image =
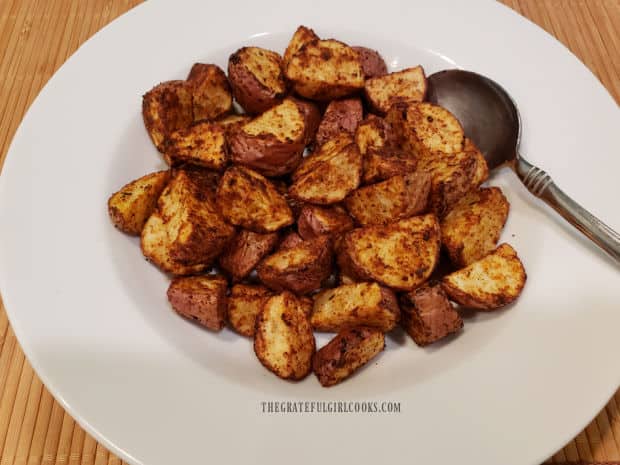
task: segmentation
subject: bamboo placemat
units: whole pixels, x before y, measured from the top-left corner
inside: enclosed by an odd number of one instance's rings
[[[0,100],[2,107],[0,118],[0,167],[3,163],[10,142],[26,110],[43,86],[61,64],[88,38],[110,21],[137,4],[139,0],[0,0]],[[86,434],[52,397],[32,370],[16,340],[0,301],[0,465],[72,464],[97,465],[124,463]],[[620,101],[620,0],[502,0],[509,6],[541,26],[569,47],[597,76],[619,103]],[[620,390],[586,429],[547,462],[552,463],[604,463],[620,465]]]

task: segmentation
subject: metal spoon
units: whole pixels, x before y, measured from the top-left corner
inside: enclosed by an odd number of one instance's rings
[[[544,201],[612,257],[620,265],[620,235],[574,201],[557,186],[546,172],[531,164],[520,156],[518,150],[521,134],[520,118],[516,105],[509,95],[500,85],[486,77],[472,72],[460,70],[446,70],[431,75],[428,79],[428,99],[452,112],[459,120],[463,126],[465,133],[480,149],[491,170],[503,164],[510,166],[531,193]]]

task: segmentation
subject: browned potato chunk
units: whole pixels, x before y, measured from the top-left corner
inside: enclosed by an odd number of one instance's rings
[[[170,175],[168,171],[161,171],[148,174],[127,184],[109,198],[108,203],[108,212],[112,222],[118,229],[128,234],[135,235],[140,235],[145,223],[156,207],[157,201],[161,193],[164,189],[169,179]]]
[[[297,28],[294,34],[285,51],[283,58],[283,64],[286,65],[290,60],[304,45],[308,43],[319,39],[319,38],[312,29],[306,27],[302,25]]]
[[[207,64],[197,63],[193,65],[187,78],[192,90],[193,114],[194,121],[209,120],[216,119],[228,113],[232,110],[232,97],[230,85],[223,70],[216,65],[212,64]]]
[[[332,249],[329,237],[322,236],[315,239],[304,241],[297,245],[287,248],[281,248],[273,254],[265,258],[257,267],[258,277],[266,286],[277,291],[290,290],[298,294],[305,294],[321,287],[321,283],[331,275]]]
[[[358,46],[354,46],[353,48],[358,54],[362,67],[364,76],[366,80],[377,77],[383,76],[387,74],[387,67],[385,62],[381,55],[376,51],[369,48]]]
[[[357,52],[344,43],[332,39],[328,40],[314,40],[303,45],[290,59],[285,67],[285,75],[291,82],[296,93],[311,100],[327,101],[349,95],[364,87],[364,75],[360,60]]]
[[[386,149],[379,151],[372,149],[365,154],[363,161],[363,172],[362,179],[365,184],[369,184],[388,179],[394,176],[414,172],[417,167],[417,160],[408,153],[395,149],[394,150]]]
[[[386,224],[418,214],[426,210],[431,184],[431,178],[429,174],[423,171],[394,176],[385,181],[357,189],[350,194],[345,201],[346,208],[354,219],[363,226]]]
[[[247,115],[237,114],[232,114],[219,119],[214,122],[222,127],[225,132],[227,137],[229,137],[236,131],[240,129],[247,123],[251,121],[251,117]]]
[[[384,334],[380,330],[366,327],[357,327],[344,330],[318,351],[313,358],[313,370],[322,387],[330,387],[343,381],[381,352],[385,346]]]
[[[298,219],[298,231],[300,236],[305,240],[312,239],[321,235],[339,235],[353,229],[353,221],[342,207],[337,206],[333,207],[321,207],[313,205],[305,205],[302,209]]]
[[[464,142],[464,147],[463,151],[468,152],[472,154],[476,160],[476,169],[475,169],[472,183],[474,187],[478,187],[489,178],[489,171],[487,163],[484,157],[478,148],[471,139],[465,137]]]
[[[247,230],[240,230],[219,259],[219,263],[221,268],[230,274],[234,283],[240,281],[248,275],[264,257],[270,253],[278,244],[279,238],[277,232],[264,234],[257,233]]]
[[[301,161],[303,151],[307,142],[312,118],[318,119],[318,109],[314,112],[309,109],[308,104],[289,98],[268,110],[242,127],[231,135],[229,142],[229,146],[233,162],[247,166],[258,171],[267,176],[278,176],[293,171]]]
[[[440,285],[424,286],[408,293],[403,295],[401,302],[401,325],[418,346],[426,346],[462,329],[463,322],[457,311],[452,306]]]
[[[228,298],[228,321],[231,327],[238,333],[244,336],[250,337],[254,337],[256,318],[266,301],[274,294],[264,286],[256,285],[235,284],[231,290],[231,294]]]
[[[349,134],[341,133],[337,137],[322,145],[317,152],[305,158],[302,163],[292,176],[293,182],[289,190],[289,195],[294,198],[311,203],[325,205],[340,202],[353,190],[358,187],[361,178],[362,160],[358,148]]]
[[[159,198],[156,209],[146,222],[141,234],[141,248],[145,257],[163,270],[178,275],[193,274],[208,267],[234,236],[234,228],[226,223],[216,207],[212,176],[207,172],[195,170],[177,170],[175,174]]]
[[[375,115],[370,115],[358,124],[355,135],[355,140],[362,155],[365,156],[369,151],[374,150],[379,151],[383,148],[392,145],[391,129],[386,121],[382,118]]]
[[[345,132],[354,135],[357,127],[363,117],[363,110],[360,98],[349,98],[347,99],[333,100],[328,105],[316,135],[316,142],[320,145],[331,139],[340,133]]]
[[[482,310],[493,310],[506,305],[515,300],[521,293],[526,281],[526,272],[515,250],[509,244],[503,243],[496,250],[470,265],[443,278],[442,284],[449,297],[462,306]]]
[[[270,297],[264,304],[256,319],[256,328],[254,340],[254,350],[260,362],[269,370],[281,378],[292,380],[301,380],[310,373],[312,366],[312,360],[315,350],[315,342],[313,333],[307,317],[304,311],[304,304],[293,293],[286,292]]]
[[[178,80],[161,83],[146,93],[143,97],[142,113],[145,126],[150,137],[157,149],[162,153],[165,148],[165,141],[169,134],[176,130],[189,126],[193,121],[192,98],[192,88],[187,82]]]
[[[398,103],[392,106],[386,115],[386,119],[405,150],[412,152],[419,157],[432,159],[434,154],[438,152],[446,154],[450,154],[462,151],[464,142],[464,132],[460,123],[453,114],[444,108],[427,102],[420,103]]]
[[[507,219],[509,210],[509,203],[498,187],[490,187],[472,191],[464,196],[448,213],[441,222],[441,234],[442,242],[448,253],[452,262],[458,266],[466,266],[480,259],[495,249],[503,227]]]
[[[325,290],[315,296],[313,311],[310,321],[314,329],[319,331],[336,332],[346,328],[363,325],[377,328],[384,332],[389,331],[394,328],[399,319],[400,312],[396,298],[392,291],[375,283],[362,282],[362,283],[349,284]]]
[[[395,290],[411,291],[427,280],[438,262],[440,247],[440,233],[437,218],[432,214],[405,219],[385,226],[373,226],[355,229],[345,234],[338,255],[338,264],[344,273],[356,279],[376,281]]]
[[[282,59],[278,53],[258,47],[243,47],[230,56],[228,66],[228,73],[234,97],[247,113],[256,114],[261,113],[281,102],[287,93],[287,88],[282,68]]]
[[[403,102],[422,102],[425,97],[427,89],[427,84],[424,69],[420,66],[411,68],[366,80],[365,85],[365,95],[368,102],[373,110],[381,114],[386,114],[393,104]]]
[[[303,243],[304,239],[295,231],[292,231],[286,235],[281,242],[279,246],[279,250],[282,250],[290,248],[295,247]]]
[[[195,276],[189,277],[175,278],[171,283],[167,292],[168,299],[175,311],[182,316],[195,321],[206,328],[219,332],[225,325],[227,309],[227,299],[226,295],[227,283],[225,279],[215,276]]]
[[[294,220],[290,209],[285,199],[277,190],[271,182],[261,175],[249,169],[238,166],[233,166],[224,173],[217,189],[217,203],[224,217],[231,223],[255,232],[266,233],[275,231],[285,226],[292,224]]]
[[[219,171],[224,169],[228,159],[225,138],[225,130],[220,125],[208,122],[200,122],[171,133],[165,144],[165,157],[168,163],[172,165],[186,163]]]

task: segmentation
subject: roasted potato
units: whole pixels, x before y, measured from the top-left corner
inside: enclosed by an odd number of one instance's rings
[[[280,104],[273,107],[243,126],[231,135],[229,141],[229,146],[233,162],[250,167],[267,176],[279,176],[293,171],[301,161],[303,152],[309,138],[309,134],[320,117],[317,109],[306,102],[302,102],[288,98]]]
[[[340,133],[345,132],[354,135],[357,127],[363,117],[363,107],[360,99],[356,97],[336,100],[331,101],[327,107],[318,129],[316,136],[316,141],[319,146],[331,139]]]
[[[300,166],[292,175],[293,183],[289,190],[289,195],[299,200],[311,203],[323,205],[332,204],[342,201],[351,191],[358,187],[361,178],[362,160],[357,146],[349,134],[341,133],[335,138],[322,145],[316,152],[305,158]]]
[[[252,114],[261,113],[281,102],[287,93],[287,87],[282,68],[282,58],[277,52],[257,47],[243,47],[230,56],[228,64],[228,74],[234,97],[247,113]]]
[[[255,232],[264,233],[273,232],[285,226],[292,224],[294,220],[290,209],[285,199],[268,179],[250,169],[239,166],[233,166],[226,171],[220,181],[217,191],[217,204],[226,220],[233,224],[237,225]]]
[[[385,347],[384,333],[377,329],[362,326],[343,330],[326,345],[316,352],[313,358],[313,370],[322,387],[330,387],[343,381],[381,352]]]
[[[234,228],[226,222],[216,207],[212,176],[207,172],[199,170],[182,170],[176,172],[159,198],[156,208],[147,221],[141,233],[141,248],[145,257],[164,271],[177,275],[193,274],[210,266],[213,261],[224,249],[234,235]]]
[[[274,294],[264,286],[258,285],[235,284],[231,289],[231,293],[228,299],[228,321],[231,327],[239,334],[249,337],[254,337],[256,318],[266,301]]]
[[[345,201],[346,208],[353,218],[362,226],[386,224],[415,215],[422,213],[426,210],[431,186],[431,177],[427,172],[421,171],[394,176],[384,181],[368,186],[362,187],[352,192]]]
[[[291,59],[304,45],[308,43],[319,39],[319,38],[312,29],[306,27],[302,25],[297,28],[294,34],[285,51],[283,58],[283,65],[286,66]]]
[[[431,214],[405,219],[385,226],[373,226],[355,229],[345,234],[338,252],[338,263],[342,272],[357,280],[372,280],[396,290],[411,291],[427,280],[438,262],[440,247],[440,232],[437,218]]]
[[[312,100],[327,101],[349,95],[364,87],[364,74],[358,53],[347,45],[339,41],[330,39],[331,40],[315,40],[305,43],[290,59],[285,66],[285,75],[292,83],[294,91],[301,96]]]
[[[457,311],[452,306],[442,288],[439,284],[424,286],[405,294],[401,298],[401,325],[418,346],[426,346],[462,329],[463,322]]]
[[[475,169],[472,183],[474,187],[478,187],[489,178],[489,169],[486,161],[484,157],[478,148],[472,140],[468,138],[465,138],[463,151],[471,153],[476,160],[476,169]]]
[[[208,122],[199,122],[185,128],[172,132],[165,143],[164,156],[167,162],[171,165],[181,164],[185,163],[203,167],[214,170],[219,171],[224,169],[228,160],[225,138],[225,131],[223,127],[217,124]]]
[[[321,287],[321,283],[331,275],[332,249],[330,239],[324,235],[315,239],[304,241],[295,246],[280,249],[260,262],[257,269],[259,279],[267,286],[276,291],[290,290],[298,294],[305,294]]]
[[[127,184],[109,198],[108,203],[108,212],[112,222],[118,229],[128,234],[135,235],[140,235],[145,223],[156,207],[157,201],[161,193],[164,189],[169,179],[170,175],[169,171],[160,171],[158,172],[150,173]]]
[[[446,154],[450,154],[463,151],[464,131],[459,121],[445,108],[426,102],[420,103],[396,103],[387,111],[386,119],[399,142],[405,149],[422,158],[432,158],[434,154],[438,152]]]
[[[305,240],[311,239],[323,235],[332,235],[336,236],[353,229],[353,222],[351,218],[343,208],[339,206],[329,207],[321,207],[313,205],[305,205],[302,209],[297,222],[298,231],[300,236]]]
[[[411,68],[366,80],[364,88],[365,97],[373,111],[382,114],[386,114],[391,107],[396,103],[405,102],[422,102],[426,96],[427,86],[426,77],[423,68],[419,66]]]
[[[371,150],[379,151],[385,147],[390,147],[395,141],[391,133],[391,129],[388,123],[382,118],[375,115],[369,115],[358,124],[355,135],[355,141],[358,146],[360,153],[364,156]]]
[[[515,250],[509,244],[503,243],[497,249],[479,260],[462,269],[450,274],[442,279],[442,285],[449,297],[462,306],[482,310],[493,310],[506,305],[515,300],[521,294],[527,278],[525,270]]]
[[[417,165],[417,159],[411,156],[411,154],[396,149],[392,150],[388,149],[378,150],[370,149],[363,158],[363,171],[362,180],[364,184],[370,184],[385,180],[397,175],[410,173],[416,171]]]
[[[231,114],[233,115],[228,115],[215,121],[215,123],[223,128],[227,137],[231,137],[233,133],[240,129],[247,123],[251,121],[252,118],[248,115],[242,114]]]
[[[229,274],[234,282],[238,282],[247,276],[256,266],[259,262],[275,248],[279,240],[278,232],[263,234],[257,233],[247,230],[240,230],[224,252],[219,258],[219,264],[221,268]]]
[[[192,98],[192,86],[185,81],[176,80],[164,82],[154,87],[143,96],[142,111],[143,118],[146,129],[156,148],[162,153],[165,148],[165,142],[169,134],[179,129],[189,126],[193,121]]]
[[[212,120],[219,118],[228,113],[232,110],[232,97],[230,85],[223,70],[216,65],[212,64],[195,63],[186,80],[191,87],[193,107],[193,121]]]
[[[312,360],[315,350],[315,341],[311,326],[305,313],[303,302],[292,293],[286,291],[280,294],[270,297],[264,304],[256,319],[254,342],[254,351],[260,362],[269,370],[281,378],[292,380],[300,380],[307,376],[312,368]]]
[[[456,265],[461,267],[466,266],[480,259],[495,249],[503,227],[507,219],[510,205],[499,187],[491,187],[478,189],[470,192],[458,201],[440,222],[442,243],[447,251],[452,262]]]
[[[221,277],[215,276],[194,276],[175,278],[171,283],[167,292],[167,297],[173,308],[178,314],[194,321],[211,330],[220,331],[225,325],[227,310],[227,281]]]
[[[387,66],[381,55],[376,51],[369,48],[358,46],[354,46],[353,48],[358,54],[362,66],[364,77],[366,80],[386,75],[387,73]]]
[[[301,244],[304,240],[296,231],[292,231],[285,235],[279,246],[279,250],[282,250],[290,248],[295,247]]]
[[[318,331],[337,332],[343,329],[363,325],[377,328],[386,333],[394,328],[398,321],[400,312],[396,297],[392,291],[376,283],[363,282],[345,285],[322,291],[315,296],[312,315],[310,321],[314,329]]]

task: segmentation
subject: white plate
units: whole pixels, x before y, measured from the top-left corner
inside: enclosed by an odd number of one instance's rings
[[[244,43],[282,49],[298,23],[314,27],[320,35],[380,49],[393,69],[422,63],[429,72],[456,65],[486,74],[505,86],[520,106],[524,123],[522,152],[553,175],[558,184],[616,229],[620,229],[617,178],[620,167],[617,144],[620,116],[617,106],[589,71],[554,39],[503,6],[490,2],[422,2],[383,0],[379,4],[354,1],[289,2],[264,0],[252,2],[148,2],[117,20],[85,44],[48,83],[26,116],[13,142],[0,183],[0,284],[11,323],[32,365],[54,395],[78,422],[115,452],[134,464],[209,463],[383,463],[394,460],[416,463],[538,464],[568,441],[601,409],[620,382],[617,359],[620,348],[620,274],[610,261],[527,193],[510,172],[500,172],[491,181],[503,188],[513,207],[503,238],[518,249],[530,277],[520,301],[504,311],[468,318],[464,333],[447,344],[421,350],[402,335],[390,339],[387,350],[371,366],[338,387],[323,390],[312,376],[297,385],[276,379],[255,360],[249,341],[226,330],[219,334],[208,333],[176,316],[165,301],[166,278],[142,258],[137,241],[115,231],[107,217],[106,198],[127,181],[164,166],[144,130],[140,114],[141,94],[160,81],[184,77],[194,61],[225,63],[229,54]],[[269,414],[261,412],[261,401],[400,401],[399,414]]]

